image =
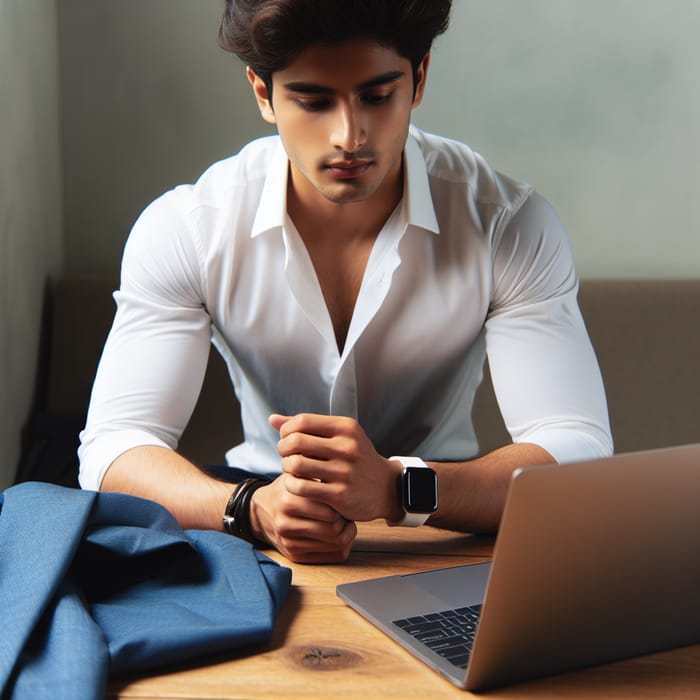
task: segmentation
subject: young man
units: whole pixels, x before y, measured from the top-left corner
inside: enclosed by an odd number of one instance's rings
[[[221,29],[221,44],[242,59],[263,119],[276,125],[279,136],[255,140],[238,155],[211,166],[194,186],[176,188],[149,205],[134,227],[125,250],[117,313],[99,368],[80,452],[82,486],[137,494],[164,503],[184,527],[223,529],[272,545],[295,561],[344,561],[352,548],[358,522],[382,517],[391,523],[483,531],[497,528],[512,470],[520,466],[605,456],[612,451],[602,381],[576,302],[577,281],[565,232],[551,206],[528,186],[500,175],[466,146],[410,127],[411,110],[423,100],[433,39],[447,28],[451,2],[402,0],[228,0]],[[245,441],[227,453],[228,464],[271,478],[246,480],[236,490],[180,457],[174,450],[201,388],[210,341],[224,355],[241,402]],[[481,457],[471,423],[471,406],[487,352],[499,403],[514,443]]]

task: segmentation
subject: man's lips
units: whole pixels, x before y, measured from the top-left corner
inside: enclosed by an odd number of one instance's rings
[[[324,168],[333,176],[340,179],[350,179],[358,177],[365,173],[372,165],[373,161],[364,159],[360,160],[359,159],[348,161],[335,161],[325,164]]]

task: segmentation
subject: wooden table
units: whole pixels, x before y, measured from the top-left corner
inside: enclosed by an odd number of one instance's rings
[[[270,556],[293,569],[293,585],[271,641],[267,645],[168,669],[156,675],[112,681],[109,698],[169,699],[330,698],[337,700],[369,700],[373,698],[418,698],[425,700],[468,697],[472,694],[459,690],[404,650],[335,597],[335,584],[376,576],[412,572],[487,560],[492,552],[493,540],[427,528],[389,528],[380,521],[361,525],[358,540],[348,563],[341,565],[293,565],[275,551]],[[685,698],[700,699],[700,644],[515,685],[487,693],[488,698]]]

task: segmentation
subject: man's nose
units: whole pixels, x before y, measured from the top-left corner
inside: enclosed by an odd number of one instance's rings
[[[333,147],[341,150],[347,153],[354,153],[366,144],[366,127],[363,116],[355,105],[341,105],[336,114],[331,137]]]

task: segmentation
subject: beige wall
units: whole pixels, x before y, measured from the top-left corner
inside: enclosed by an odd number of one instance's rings
[[[0,0],[0,489],[9,485],[13,479],[18,459],[20,431],[29,411],[34,385],[43,294],[47,278],[58,273],[62,266],[61,213],[59,159],[57,46],[55,0]]]

